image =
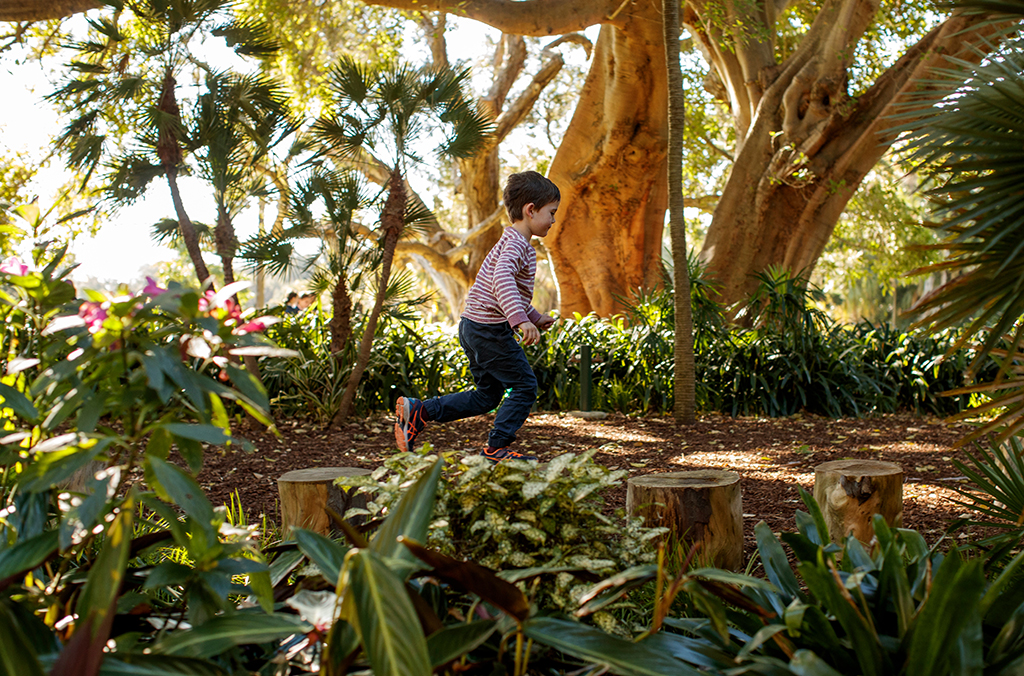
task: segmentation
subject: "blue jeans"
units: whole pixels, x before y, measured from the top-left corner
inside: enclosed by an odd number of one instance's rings
[[[482,324],[463,318],[459,325],[459,341],[468,358],[476,389],[436,397],[423,402],[430,420],[440,422],[452,421],[487,413],[498,405],[507,389],[512,390],[499,409],[489,436],[489,445],[494,448],[504,448],[516,440],[516,433],[526,420],[537,397],[537,381],[532,369],[509,324]]]

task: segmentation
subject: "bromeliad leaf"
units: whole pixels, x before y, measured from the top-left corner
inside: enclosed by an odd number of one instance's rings
[[[636,643],[609,635],[597,629],[571,621],[544,617],[528,620],[523,627],[524,634],[536,642],[552,647],[589,663],[608,666],[611,672],[625,676],[700,676],[701,672],[659,650],[647,646],[643,641]]]
[[[472,651],[484,642],[496,630],[497,622],[493,620],[483,620],[444,628],[427,638],[427,645],[431,666],[436,669]]]
[[[407,490],[370,543],[370,549],[384,557],[402,558],[414,563],[416,559],[408,549],[398,542],[400,535],[417,542],[425,541],[428,528],[432,518],[437,487],[444,461],[439,459]]]
[[[429,676],[432,671],[426,642],[416,613],[402,579],[392,572],[376,553],[368,549],[352,550],[345,559],[345,575],[341,592],[344,597],[344,619],[354,625],[376,674],[405,674],[411,676]]]
[[[269,615],[261,612],[241,613],[215,617],[189,631],[177,632],[154,645],[152,649],[154,653],[201,658],[207,658],[224,652],[233,646],[262,643],[282,639],[293,634],[305,634],[312,630],[312,626],[292,615],[276,614]]]

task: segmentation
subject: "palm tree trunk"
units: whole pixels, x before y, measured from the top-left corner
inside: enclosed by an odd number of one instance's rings
[[[215,230],[215,239],[217,251],[222,263],[225,286],[235,281],[233,270],[233,260],[236,240],[230,216],[223,205],[218,205],[218,221]]]
[[[192,262],[200,284],[204,284],[210,278],[210,274],[203,259],[197,235],[193,225],[184,207],[177,182],[177,166],[171,168],[167,168],[166,175],[171,194],[172,200],[178,220],[179,229],[187,251]]]
[[[664,11],[663,15],[669,95],[668,156],[668,181],[671,242],[674,262],[675,339],[674,344],[674,418],[678,425],[695,423],[695,373],[690,283],[688,272],[684,212],[684,197],[682,188],[683,133],[685,121],[685,104],[679,56],[679,0],[663,0]]]
[[[166,175],[182,238],[192,262],[200,284],[205,284],[210,275],[203,259],[196,232],[192,223],[185,210],[177,182],[178,168],[182,161],[183,156],[178,136],[180,128],[180,110],[176,101],[175,88],[176,82],[171,69],[167,67],[162,85],[162,89],[157,109],[171,120],[163,124],[160,129],[157,146],[157,152]]]
[[[331,351],[334,358],[339,358],[340,354],[344,349],[351,335],[351,318],[352,302],[347,286],[347,279],[342,275],[338,280],[332,293],[332,318],[329,325],[331,334]]]
[[[396,246],[402,231],[405,203],[405,187],[400,169],[397,165],[390,176],[389,191],[380,223],[385,234],[383,254],[376,298],[361,339],[356,362],[348,380],[339,410],[331,422],[331,427],[337,427],[345,422],[351,410],[358,384],[369,360],[375,331],[385,298]]]

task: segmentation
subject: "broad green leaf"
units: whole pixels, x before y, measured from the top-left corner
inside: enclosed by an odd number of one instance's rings
[[[0,676],[43,676],[44,672],[31,643],[22,630],[21,622],[10,611],[6,604],[0,604]]]
[[[76,472],[85,467],[110,444],[110,439],[105,438],[95,443],[91,440],[84,441],[91,447],[83,448],[76,446],[43,453],[35,458],[22,474],[20,478],[20,489],[30,492],[47,491],[55,485],[71,478]]]
[[[49,530],[38,535],[18,543],[0,552],[0,583],[20,574],[25,573],[37,567],[58,549],[58,530]]]
[[[483,643],[493,633],[497,626],[497,622],[490,620],[482,620],[473,622],[447,627],[427,638],[428,651],[432,667],[436,669],[470,652]]]
[[[907,652],[908,663],[916,674],[926,674],[939,673],[941,668],[948,668],[951,654],[962,632],[968,627],[972,613],[964,610],[976,607],[986,589],[983,570],[984,560],[976,559],[964,563],[954,549],[945,559],[935,574],[928,597],[918,610]]]
[[[584,593],[579,600],[580,606],[575,615],[582,617],[597,611],[622,597],[634,589],[644,585],[657,577],[657,566],[652,564],[635,566],[610,577],[596,584]]]
[[[259,612],[242,612],[229,615],[215,617],[202,624],[187,631],[177,631],[153,646],[153,653],[200,658],[208,658],[222,653],[234,646],[265,643],[282,639],[295,634],[304,634],[313,630],[312,626],[293,615],[277,614],[266,614]]]
[[[318,567],[326,580],[336,587],[339,583],[343,564],[348,547],[312,531],[294,527],[291,532],[298,545],[299,549]]]
[[[813,520],[820,539],[815,543],[821,545],[827,545],[829,542],[830,534],[828,531],[826,522],[819,506],[813,495],[798,485],[798,489],[801,499],[807,508],[809,513]]]
[[[326,637],[322,661],[322,676],[340,676],[344,673],[342,666],[352,653],[360,649],[360,639],[352,624],[336,618]]]
[[[161,426],[175,436],[215,445],[222,445],[230,438],[223,428],[213,425],[196,424],[182,423],[166,423]]]
[[[887,659],[883,651],[877,635],[867,619],[862,616],[859,608],[844,595],[835,579],[824,563],[824,554],[820,553],[816,564],[806,560],[798,565],[798,570],[805,581],[809,592],[824,604],[826,610],[837,618],[851,642],[863,676],[881,676],[885,671]]]
[[[578,623],[549,617],[542,617],[529,620],[522,625],[524,634],[538,643],[552,647],[588,663],[608,666],[611,672],[625,676],[700,676],[701,672],[664,653],[657,644],[648,645],[645,641],[635,643],[606,633],[598,629]]]
[[[370,549],[383,557],[404,559],[411,562],[416,562],[416,557],[397,541],[400,535],[417,542],[425,541],[428,527],[433,517],[434,504],[438,481],[444,463],[440,459],[411,486],[405,492],[395,508],[389,515],[370,543]]]
[[[272,586],[275,586],[287,577],[303,559],[304,553],[298,549],[290,549],[280,553],[270,565],[270,579]]]
[[[780,632],[786,631],[787,627],[783,624],[769,624],[758,630],[750,640],[743,647],[736,656],[739,658],[746,657],[759,648],[767,641]]]
[[[145,463],[151,471],[152,477],[157,483],[152,487],[160,494],[179,506],[190,516],[202,525],[209,527],[214,518],[213,508],[200,487],[189,475],[175,465],[154,456],[146,456]]]
[[[731,668],[735,665],[734,655],[723,650],[715,644],[705,639],[671,633],[663,630],[642,640],[642,644],[653,651],[670,655],[689,664],[714,670]]]
[[[895,607],[898,633],[898,638],[902,639],[910,627],[916,610],[903,557],[897,544],[893,541],[883,553],[882,566],[878,575],[879,583],[879,598],[888,599]]]
[[[777,588],[787,595],[789,599],[804,598],[799,586],[799,582],[794,574],[784,551],[779,541],[765,521],[761,521],[756,525],[754,530],[758,549],[768,579]]]
[[[799,650],[795,652],[788,669],[798,676],[844,676],[841,672],[837,671],[810,650]]]
[[[418,617],[406,590],[404,581],[393,573],[375,552],[367,549],[351,550],[345,560],[345,575],[341,589],[345,619],[354,626],[376,674],[401,674],[411,676],[428,676],[432,673],[427,646]]]
[[[0,397],[2,400],[0,407],[13,409],[14,413],[29,423],[38,423],[39,415],[38,411],[29,399],[22,393],[7,384],[0,383]]]
[[[127,653],[113,653],[106,657],[99,672],[100,676],[227,676],[228,672],[221,667],[205,660],[165,655]]]
[[[107,613],[112,611],[124,577],[130,550],[134,509],[134,502],[130,497],[121,504],[120,510],[104,532],[100,552],[92,564],[77,604],[76,610],[80,618],[96,617],[97,623],[103,623]]]

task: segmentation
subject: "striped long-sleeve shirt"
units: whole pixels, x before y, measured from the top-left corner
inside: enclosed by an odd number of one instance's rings
[[[484,324],[497,324],[507,321],[513,328],[526,321],[537,322],[542,315],[531,306],[536,270],[536,253],[527,238],[511,227],[506,227],[502,236],[485,258],[473,284],[468,293],[462,317]]]

